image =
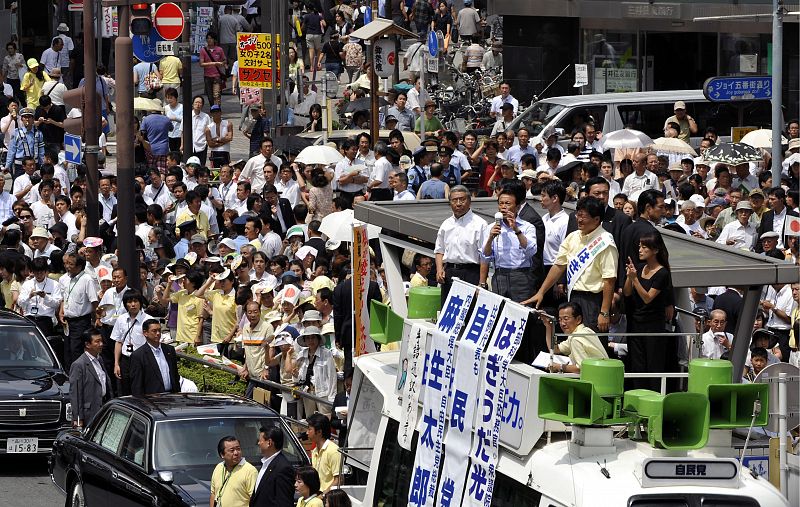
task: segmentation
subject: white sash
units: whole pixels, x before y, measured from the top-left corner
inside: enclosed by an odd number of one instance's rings
[[[590,242],[572,259],[568,261],[566,272],[568,291],[568,300],[577,281],[592,262],[600,253],[610,246],[615,246],[613,236],[609,233],[604,231],[597,237]]]

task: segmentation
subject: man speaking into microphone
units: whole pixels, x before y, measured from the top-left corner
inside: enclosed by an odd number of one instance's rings
[[[501,189],[498,196],[498,211],[495,215],[494,223],[485,225],[481,238],[481,287],[485,283],[488,276],[490,263],[494,265],[494,273],[492,279],[492,291],[518,303],[528,297],[535,281],[531,269],[531,260],[537,251],[536,232],[534,226],[517,217],[519,206],[525,201],[525,188],[519,185],[508,185]]]

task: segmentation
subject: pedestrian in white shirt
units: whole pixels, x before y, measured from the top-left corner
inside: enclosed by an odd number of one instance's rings
[[[761,300],[761,308],[770,315],[765,327],[777,337],[782,360],[786,361],[790,353],[789,341],[791,326],[791,317],[796,305],[792,292],[792,284],[774,284],[766,290],[768,294],[765,300]]]
[[[727,323],[727,316],[724,310],[717,309],[710,312],[710,330],[702,335],[702,342],[701,357],[712,359],[719,359],[732,348],[733,335],[725,332],[725,327]]]
[[[747,201],[740,201],[735,208],[736,220],[726,225],[722,230],[716,242],[720,244],[731,246],[738,249],[743,249],[753,251],[758,235],[756,227],[750,223],[750,218],[753,213],[752,205]]]
[[[283,164],[279,170],[279,179],[275,182],[275,186],[279,192],[282,198],[288,199],[293,208],[299,203],[301,202],[300,192],[300,188],[297,182],[293,178],[293,171],[291,165],[287,164]]]
[[[66,253],[63,258],[66,272],[59,280],[63,297],[62,303],[59,312],[59,320],[62,324],[67,326],[65,330],[65,364],[69,367],[75,359],[79,357],[82,351],[81,335],[92,325],[92,319],[99,301],[96,284],[91,276],[86,275],[87,260],[75,253]]]
[[[45,336],[53,335],[53,320],[62,300],[61,289],[57,282],[48,277],[48,258],[37,258],[32,261],[31,266],[33,276],[24,282],[21,286],[17,303],[21,310],[23,315],[34,321]]]
[[[393,170],[391,162],[387,158],[389,148],[384,141],[379,141],[375,146],[375,154],[376,160],[369,178],[368,186],[370,193],[370,200],[374,201],[393,200],[393,195],[392,191],[389,187],[389,176]]]
[[[643,153],[639,153],[634,158],[633,162],[634,172],[629,175],[625,178],[621,192],[627,195],[629,199],[635,202],[642,191],[649,189],[658,189],[658,177],[647,169],[647,155]]]
[[[206,128],[211,121],[210,116],[201,110],[204,104],[204,98],[200,95],[193,97],[192,108],[192,156],[198,157],[204,166],[207,158],[207,140],[205,134]]]
[[[304,389],[318,397],[329,400],[332,404],[337,392],[337,378],[336,369],[333,357],[329,349],[321,345],[322,341],[321,332],[319,328],[309,325],[298,338],[297,344],[304,348],[298,358],[299,371],[298,375],[303,389]],[[331,406],[317,403],[304,397],[304,405],[306,416],[319,412],[328,417],[331,413]]]
[[[130,374],[130,357],[133,352],[147,342],[142,331],[142,323],[152,318],[143,311],[142,307],[146,302],[140,292],[135,290],[127,290],[123,297],[123,304],[127,312],[117,318],[111,333],[111,339],[114,343],[114,374],[118,383],[118,394],[122,396],[131,395]]]
[[[273,141],[269,138],[265,138],[261,144],[261,150],[259,154],[249,159],[239,176],[239,182],[244,181],[249,181],[251,185],[251,191],[256,194],[261,195],[264,186],[267,182],[264,173],[264,165],[269,159],[276,168],[281,167],[282,163],[281,159],[273,154]],[[268,183],[274,184],[272,181]]]

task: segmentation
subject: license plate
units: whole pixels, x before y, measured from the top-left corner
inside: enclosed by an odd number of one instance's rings
[[[38,453],[38,438],[9,438],[7,441],[6,452],[10,454],[13,453]]]

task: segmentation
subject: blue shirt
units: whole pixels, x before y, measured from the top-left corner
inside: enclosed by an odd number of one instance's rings
[[[432,179],[424,182],[421,186],[421,190],[420,199],[445,199],[445,184],[442,180]]]
[[[175,255],[175,259],[180,259],[184,258],[187,254],[189,250],[189,241],[185,238],[183,238],[175,244],[174,249]]]
[[[490,235],[494,222],[487,223],[483,230],[479,250],[480,256],[483,262],[495,261],[495,267],[514,269],[531,267],[531,258],[537,253],[536,232],[534,226],[527,222],[516,218],[517,227],[527,239],[527,246],[522,248],[518,239],[512,228],[508,227],[506,221],[502,222],[500,235],[496,237],[492,243],[492,255],[484,256],[484,247]]]
[[[447,168],[442,174],[440,179],[452,187],[453,186],[461,184],[461,168],[458,166],[450,164]]]
[[[518,145],[513,146],[507,151],[506,160],[513,162],[518,166],[519,166],[522,156],[526,154],[529,154],[533,156],[535,165],[538,165],[538,160],[537,153],[534,147],[529,144],[526,148],[523,149]]]
[[[42,132],[34,127],[30,130],[26,130],[24,126],[14,130],[8,150],[8,153],[5,167],[9,169],[13,166],[14,162],[28,156],[33,157],[40,166],[44,161],[44,142]]]
[[[409,188],[413,189],[416,193],[420,189],[421,185],[428,179],[428,172],[417,164],[408,171]]]
[[[169,133],[173,128],[172,122],[163,114],[149,114],[142,120],[141,127],[141,131],[145,132],[147,140],[151,146],[151,151],[154,156],[163,156],[169,154]]]

